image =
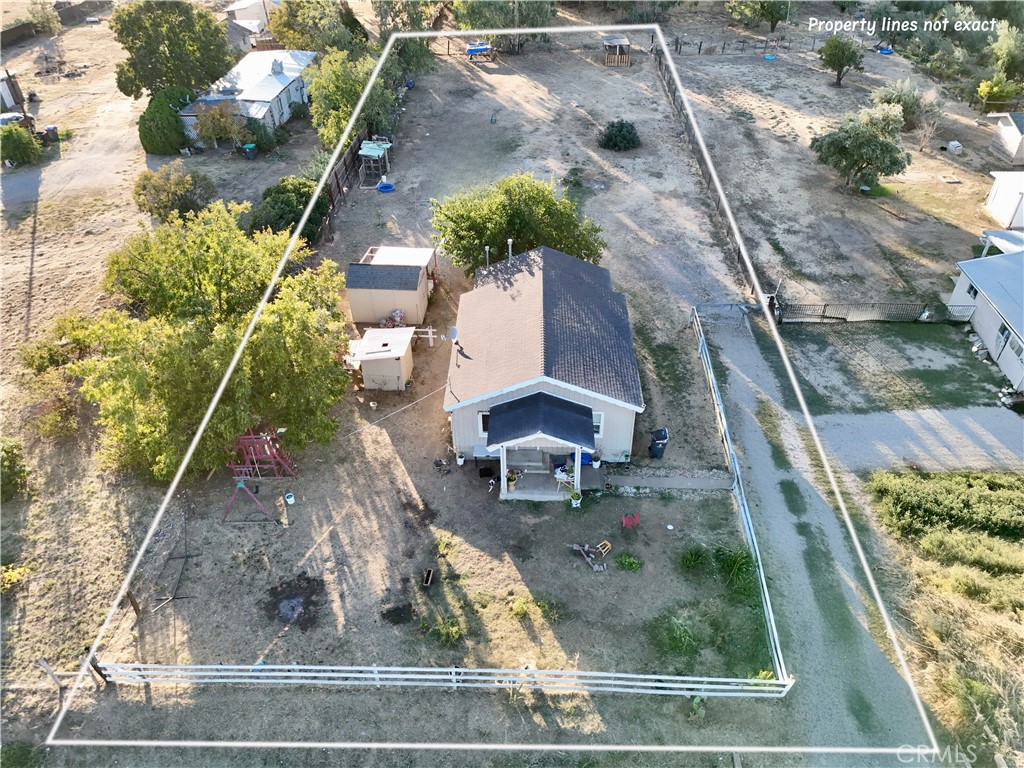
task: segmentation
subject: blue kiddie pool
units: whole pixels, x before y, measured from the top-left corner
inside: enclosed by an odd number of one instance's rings
[[[891,48],[885,47],[887,48],[881,48],[878,50],[879,54],[885,55],[889,55],[893,54],[893,49]]]
[[[385,182],[383,183],[379,183],[376,188],[380,192],[385,193],[389,193],[394,191],[395,185],[389,182]]]
[[[775,57],[777,56],[769,54],[764,56],[764,59],[768,61],[773,61],[777,58]]]

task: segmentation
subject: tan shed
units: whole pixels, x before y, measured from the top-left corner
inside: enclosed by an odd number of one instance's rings
[[[413,368],[412,341],[416,330],[412,327],[403,328],[370,328],[361,339],[350,344],[349,360],[361,372],[363,388],[369,390],[380,390],[401,391],[405,389],[405,383],[411,379]]]
[[[370,248],[359,262],[350,263],[346,275],[346,286],[353,323],[376,323],[391,316],[396,309],[404,313],[404,322],[411,325],[421,324],[426,314],[428,299],[437,278],[436,250],[432,248],[414,248],[381,246]]]

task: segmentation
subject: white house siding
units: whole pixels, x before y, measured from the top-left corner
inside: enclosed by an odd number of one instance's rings
[[[1024,137],[1009,116],[1000,116],[990,147],[996,154],[1007,160],[1013,165],[1024,165]]]
[[[1024,230],[1024,172],[993,172],[994,181],[986,202],[986,207],[995,219],[1004,228],[1014,230]]]
[[[592,396],[583,395],[553,383],[539,382],[512,391],[490,397],[473,404],[458,408],[451,413],[453,444],[456,450],[471,455],[474,446],[486,444],[486,438],[480,436],[478,414],[489,411],[492,406],[540,392],[545,392],[561,398],[588,406],[596,413],[603,413],[603,435],[595,438],[596,445],[604,460],[610,462],[622,462],[631,449],[635,423],[635,411]]]
[[[998,333],[1000,327],[1005,322],[982,292],[973,297],[968,293],[971,283],[967,275],[961,273],[952,294],[949,305],[976,306],[970,321],[973,328],[987,348],[990,355],[1003,373],[1017,390],[1024,388],[1024,351],[1017,353],[1013,348],[1024,350],[1024,340],[1011,331],[1009,341],[1005,341]]]

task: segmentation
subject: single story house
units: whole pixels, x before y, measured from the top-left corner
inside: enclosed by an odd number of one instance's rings
[[[234,48],[241,51],[251,51],[254,47],[255,41],[265,28],[261,22],[254,20],[239,20],[225,19],[227,42]]]
[[[415,331],[414,327],[402,328],[369,328],[360,339],[350,342],[347,360],[361,375],[363,389],[401,391],[405,390],[405,383],[411,379],[413,368],[412,344]]]
[[[598,453],[605,462],[629,461],[636,415],[645,410],[625,296],[613,290],[608,270],[546,247],[539,247],[476,271],[475,287],[460,298],[443,409],[449,413],[455,452],[474,458],[497,458],[500,462],[501,497],[534,500],[562,499],[562,492],[579,488],[587,458]],[[507,471],[523,472],[512,491],[508,488]]]
[[[396,310],[402,310],[406,324],[420,325],[424,320],[430,295],[436,283],[438,274],[436,249],[383,246],[369,248],[360,261],[349,264],[346,274],[346,287],[353,323],[376,323],[389,316]]]
[[[990,173],[995,179],[985,204],[987,210],[1003,228],[1014,230],[1024,230],[1024,172],[1003,172],[995,171]]]
[[[291,116],[291,104],[309,102],[306,75],[317,54],[312,51],[288,50],[253,51],[242,58],[234,68],[179,112],[186,136],[192,143],[198,143],[197,126],[198,116],[204,108],[225,105],[242,118],[253,118],[261,121],[271,130],[285,123]]]
[[[992,113],[988,117],[995,120],[995,130],[990,149],[998,156],[1014,165],[1024,165],[1024,112],[1014,112],[1010,113]]]
[[[272,11],[280,7],[282,0],[238,0],[223,10],[227,19],[235,21],[256,21],[261,23],[261,29],[269,25],[270,15]]]
[[[962,261],[957,264],[961,272],[949,301],[950,305],[975,306],[970,323],[987,348],[988,354],[1010,381],[1015,390],[1024,392],[1024,288],[1024,250]]]

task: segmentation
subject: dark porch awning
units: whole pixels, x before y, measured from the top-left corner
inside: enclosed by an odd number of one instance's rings
[[[488,430],[488,448],[536,437],[548,437],[573,446],[579,446],[582,450],[591,451],[595,450],[592,408],[565,400],[546,393],[536,394],[493,406],[490,410]]]

